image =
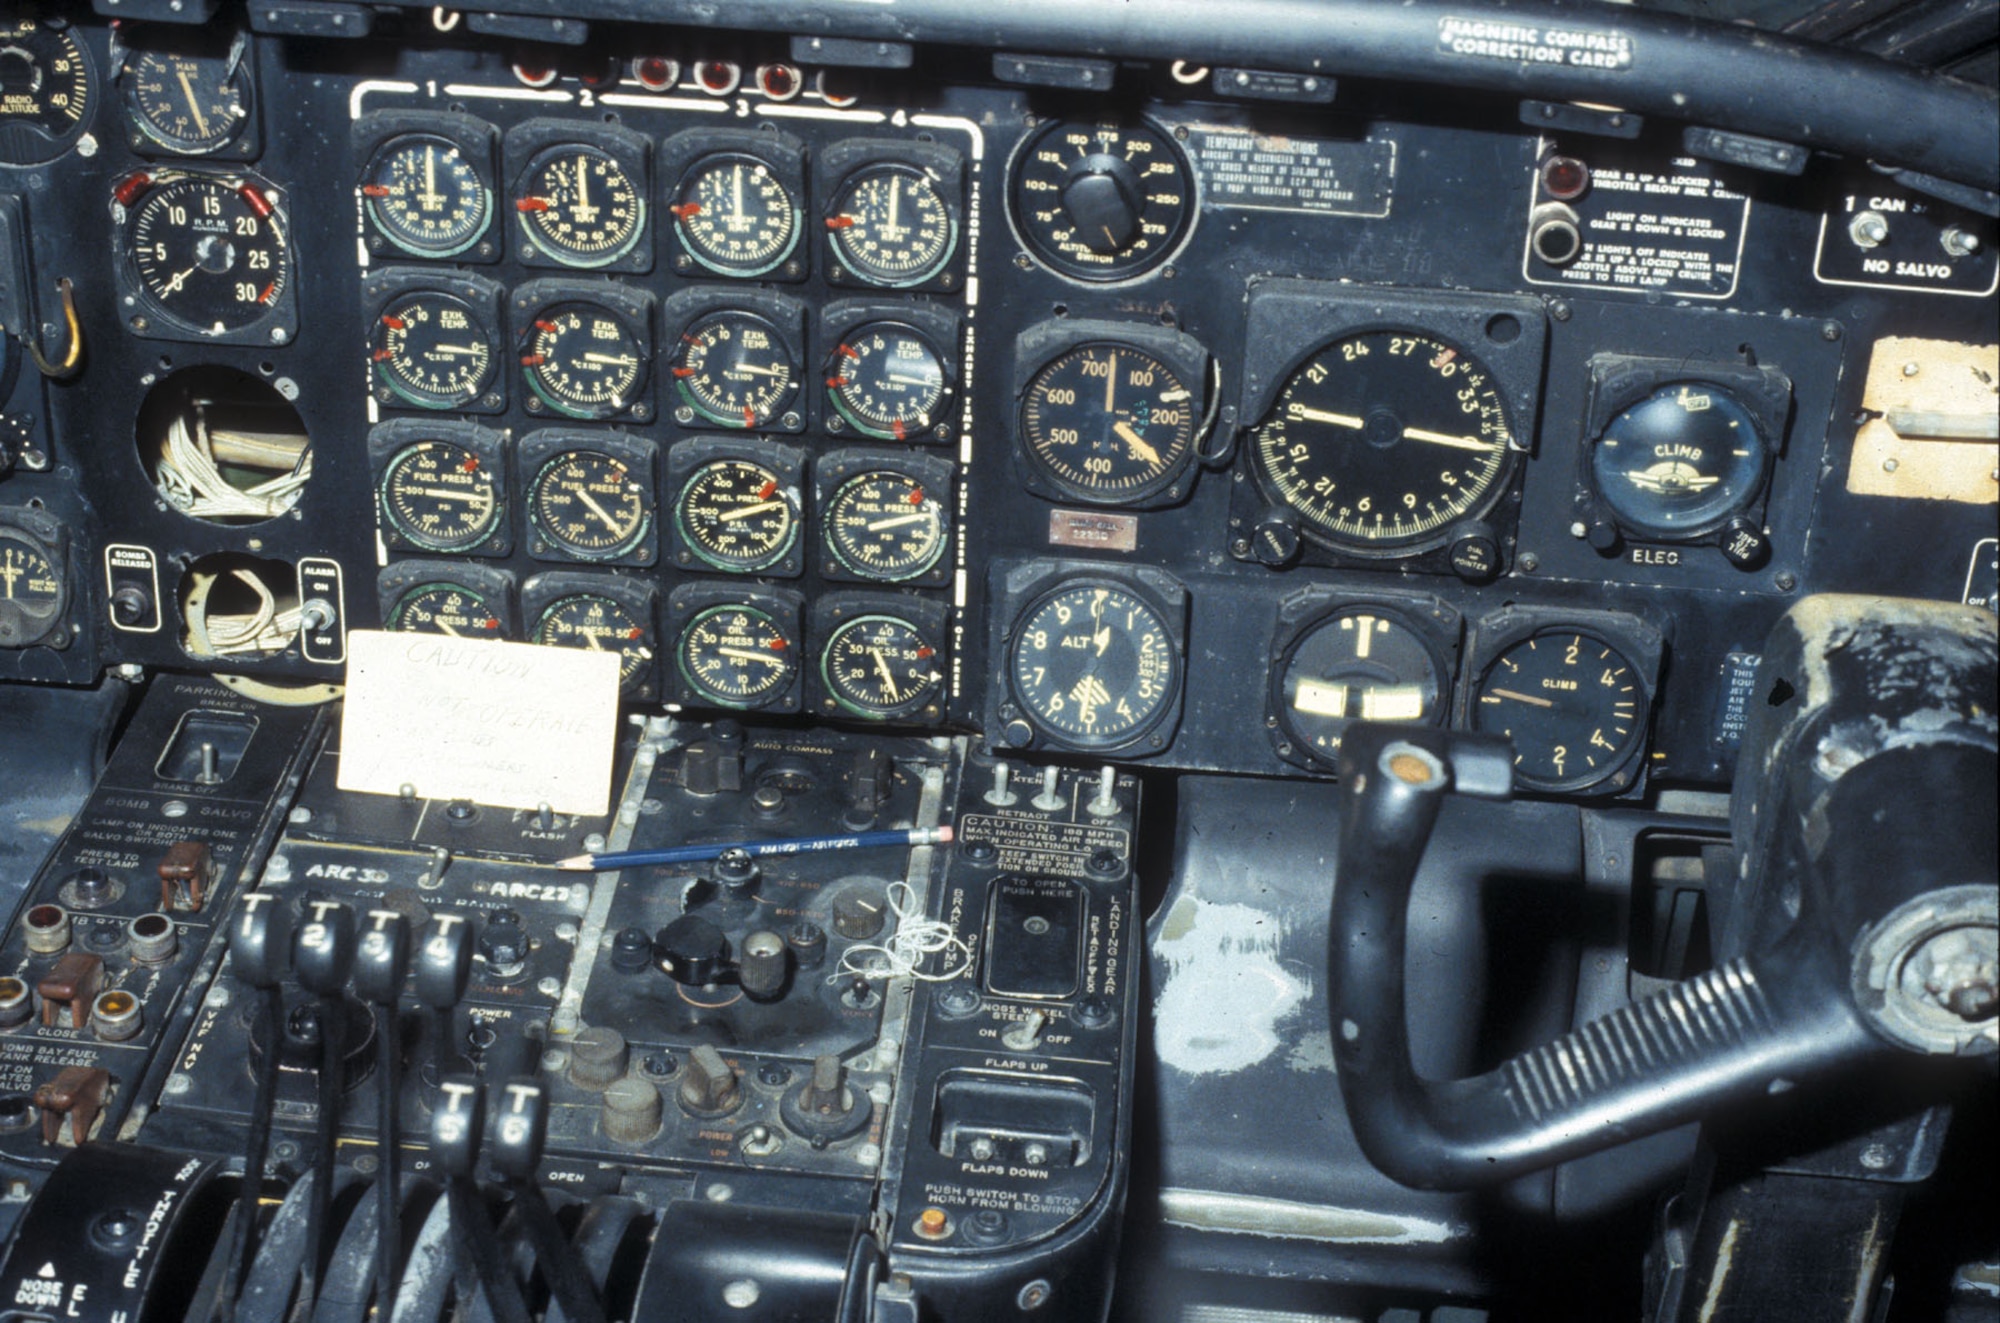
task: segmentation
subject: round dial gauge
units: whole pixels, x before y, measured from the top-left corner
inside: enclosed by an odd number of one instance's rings
[[[945,390],[945,367],[940,355],[927,339],[909,327],[893,323],[876,323],[854,329],[836,348],[828,364],[827,389],[837,411],[856,430],[871,437],[902,441],[931,429]]]
[[[1039,370],[1029,384],[1022,410],[1021,435],[1029,458],[1069,497],[1097,503],[1116,503],[1144,499],[1171,485],[1191,455],[1195,433],[1194,398],[1188,386],[1159,358],[1130,346],[1102,343],[1073,347]]]
[[[451,552],[469,550],[486,542],[499,529],[504,506],[495,474],[469,450],[444,440],[425,440],[396,453],[386,468],[381,485],[382,507],[387,520],[405,540],[428,551]]]
[[[783,559],[796,541],[799,519],[795,493],[786,490],[777,474],[762,465],[739,459],[717,459],[697,468],[681,489],[674,507],[676,522],[690,550],[709,566],[728,571],[752,571],[766,568]]]
[[[1040,598],[1016,621],[1008,654],[1013,691],[1034,724],[1068,745],[1106,747],[1127,743],[1142,735],[1164,715],[1177,691],[1181,667],[1163,618],[1151,604],[1122,586],[1091,583],[1061,587]]]
[[[443,634],[455,637],[494,639],[501,637],[503,626],[500,614],[488,600],[472,589],[451,582],[432,582],[413,587],[399,598],[390,611],[387,627],[395,631]]]
[[[646,485],[619,460],[603,452],[579,450],[561,453],[544,464],[532,482],[529,507],[536,528],[560,549],[582,560],[611,560],[628,552],[643,539],[652,522],[652,500]]]
[[[66,591],[63,577],[42,547],[10,532],[0,532],[0,648],[20,648],[40,642],[60,620]]]
[[[140,134],[170,151],[192,154],[211,152],[230,143],[249,120],[248,74],[240,62],[226,54],[190,54],[148,50],[129,55],[122,76],[129,111]]]
[[[693,618],[683,632],[676,648],[676,661],[685,680],[703,698],[720,706],[745,708],[760,706],[780,696],[790,686],[797,668],[797,643],[770,613],[748,605],[720,605],[703,610]]]
[[[695,412],[714,424],[746,430],[767,424],[784,410],[797,391],[798,372],[780,332],[767,320],[750,312],[725,309],[700,317],[682,336],[670,370],[681,396]]]
[[[1643,738],[1647,699],[1635,667],[1611,645],[1589,634],[1573,630],[1551,630],[1516,643],[1497,656],[1482,675],[1472,715],[1475,729],[1507,735],[1515,743],[1514,773],[1523,785],[1549,791],[1580,789],[1604,779],[1624,766]]]
[[[768,164],[753,156],[725,153],[702,159],[684,177],[671,209],[684,250],[705,268],[724,276],[749,277],[765,274],[779,266],[795,249],[802,224],[798,202]]]
[[[461,145],[439,135],[413,134],[392,138],[377,149],[368,164],[360,189],[371,221],[388,241],[416,257],[449,257],[469,249],[486,231],[492,210],[492,190],[481,168],[467,158]]]
[[[93,105],[92,70],[87,54],[72,27],[58,27],[30,18],[0,19],[0,160],[16,164],[33,164],[52,159],[72,145],[84,130]]]
[[[1011,193],[1015,222],[1027,246],[1045,263],[1062,274],[1097,282],[1124,279],[1154,268],[1169,255],[1182,236],[1191,212],[1192,188],[1185,158],[1169,137],[1146,124],[1054,122],[1028,139],[1018,158]]]
[[[1636,533],[1662,537],[1689,537],[1711,531],[1753,499],[1764,478],[1769,447],[1753,414],[1731,394],[1708,383],[1685,382],[1662,387],[1612,418],[1591,453],[1591,476],[1599,495],[1626,528]]]
[[[912,165],[880,164],[854,173],[843,184],[825,222],[839,260],[859,279],[886,287],[908,287],[928,280],[951,259],[957,240],[957,225],[930,175]]]
[[[532,319],[520,359],[530,388],[542,402],[558,412],[580,419],[606,419],[632,408],[643,389],[647,374],[646,357],[639,334],[622,316],[594,303],[561,303],[543,309]]]
[[[527,238],[552,259],[569,266],[591,268],[609,265],[633,249],[643,232],[645,205],[640,189],[624,165],[607,151],[587,145],[564,145],[543,152],[532,161],[524,177],[524,195],[514,203]]]
[[[654,647],[648,630],[626,605],[603,595],[584,593],[560,598],[547,607],[533,629],[532,642],[544,645],[619,653],[621,686],[630,687],[654,659]]]
[[[472,404],[488,391],[496,369],[493,333],[469,304],[451,294],[416,289],[396,296],[383,309],[372,332],[372,361],[381,382],[398,397],[419,407],[446,409]]]
[[[884,719],[906,716],[930,706],[943,682],[937,646],[911,621],[890,615],[866,615],[844,622],[832,631],[821,654],[820,671],[828,692],[841,709],[865,718]]]
[[[836,561],[853,575],[881,581],[898,582],[922,576],[936,564],[947,546],[949,523],[944,505],[915,479],[896,471],[880,470],[859,474],[846,480],[832,495],[823,517],[828,547]]]
[[[289,277],[289,255],[285,233],[271,195],[248,181],[203,175],[160,176],[131,209],[126,224],[128,247],[141,285],[159,315],[198,335],[220,335],[248,329],[269,314],[280,300]]]
[[[1342,732],[1355,720],[1435,724],[1444,709],[1446,667],[1427,638],[1398,614],[1373,606],[1346,607],[1312,625],[1288,647],[1280,662],[1279,695],[1281,721],[1298,748],[1330,764],[1337,755]]]
[[[1508,421],[1490,372],[1482,363],[1455,347],[1418,332],[1383,330],[1355,334],[1326,346],[1301,365],[1284,384],[1269,419],[1254,433],[1253,464],[1267,492],[1297,514],[1308,537],[1331,546],[1362,552],[1405,552],[1443,543],[1455,521],[1481,513],[1497,497],[1510,462]]]

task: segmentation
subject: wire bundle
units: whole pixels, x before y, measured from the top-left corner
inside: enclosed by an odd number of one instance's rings
[[[197,413],[193,429],[185,417],[175,417],[166,428],[155,476],[157,489],[168,503],[194,518],[267,520],[292,508],[311,475],[311,449],[301,438],[271,437],[246,433],[211,431]],[[222,471],[217,453],[219,446],[233,453],[226,457],[249,466],[280,469],[279,475],[246,488],[238,488]]]
[[[858,943],[846,949],[828,982],[840,982],[858,977],[866,980],[908,978],[926,982],[945,982],[959,977],[972,963],[972,951],[948,923],[923,917],[916,909],[916,892],[907,882],[894,882],[887,890],[887,902],[896,925],[882,943]],[[950,953],[939,970],[924,972],[921,967],[928,957],[941,952]]]

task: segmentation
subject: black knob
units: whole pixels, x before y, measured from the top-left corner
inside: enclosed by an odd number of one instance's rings
[[[816,969],[824,962],[827,946],[827,933],[818,924],[806,919],[798,919],[787,931],[786,940],[799,969]]]
[[[110,605],[112,616],[118,624],[130,627],[142,624],[152,618],[153,606],[150,595],[136,585],[127,584],[117,589],[111,596]]]
[[[432,1117],[430,1138],[433,1158],[448,1177],[471,1178],[476,1168],[483,1135],[483,1114],[480,1085],[474,1076],[452,1075],[441,1078]]]
[[[1740,516],[1731,520],[1722,531],[1718,545],[1725,556],[1737,569],[1750,570],[1760,567],[1768,559],[1771,548],[1770,539],[1758,525],[1749,519]]]
[[[245,896],[229,934],[229,947],[233,972],[248,985],[261,988],[275,987],[281,982],[289,960],[291,944],[291,910],[272,893],[254,892]]]
[[[866,940],[875,936],[883,929],[887,907],[886,895],[874,886],[856,890],[842,892],[835,896],[832,903],[832,920],[835,931],[844,937],[857,940]]]
[[[724,890],[747,896],[754,893],[761,877],[761,867],[747,850],[738,848],[728,850],[718,856],[711,867],[711,879]]]
[[[488,1155],[494,1170],[504,1180],[519,1182],[533,1179],[540,1162],[547,1130],[549,1104],[545,1087],[531,1078],[514,1078],[500,1086],[494,1107],[489,1138]]]
[[[354,990],[370,1004],[395,1007],[410,967],[410,937],[408,920],[401,912],[377,909],[369,911],[365,917],[354,966]]]
[[[682,915],[658,931],[655,937],[655,957],[661,969],[678,982],[698,986],[715,982],[725,970],[729,954],[729,943],[723,931],[708,920],[695,915]]]
[[[890,760],[881,749],[870,747],[854,756],[849,768],[847,788],[847,805],[842,821],[849,830],[862,831],[874,825],[881,807],[888,798],[892,768]]]
[[[1295,521],[1289,517],[1275,512],[1266,514],[1253,528],[1250,539],[1250,552],[1259,563],[1274,568],[1284,567],[1297,557],[1301,548],[1301,536]]]
[[[612,968],[623,973],[635,973],[649,968],[653,958],[653,943],[642,928],[628,927],[619,931],[614,938],[611,956]]]
[[[704,796],[716,794],[719,788],[718,751],[715,745],[706,741],[698,741],[688,745],[683,751],[680,762],[682,788],[689,793]]]
[[[759,1002],[776,1000],[784,994],[789,975],[789,953],[785,940],[776,933],[768,930],[760,930],[749,934],[744,938],[739,955],[738,981],[746,995]]]
[[[293,960],[294,972],[303,988],[320,996],[334,996],[343,990],[353,966],[356,942],[353,910],[343,902],[329,900],[309,901],[294,940]]]
[[[1064,208],[1075,224],[1077,237],[1095,252],[1113,255],[1126,249],[1137,236],[1144,202],[1144,185],[1136,170],[1124,158],[1093,152],[1071,166],[1061,192]]]
[[[1586,529],[1586,539],[1589,545],[1600,554],[1608,557],[1617,555],[1622,547],[1622,534],[1615,522],[1600,513],[1589,518]]]
[[[1454,573],[1468,583],[1487,583],[1498,575],[1501,565],[1499,541],[1491,526],[1476,521],[1461,527],[1455,531],[1449,550],[1449,562]]]
[[[463,915],[439,914],[433,917],[429,932],[418,949],[415,965],[415,991],[419,1000],[431,1009],[446,1010],[456,1006],[463,998],[470,981],[473,947],[469,922]]]
[[[490,975],[496,978],[517,977],[525,968],[530,949],[530,943],[520,914],[508,909],[493,916],[485,925],[478,942],[479,955],[486,961]]]

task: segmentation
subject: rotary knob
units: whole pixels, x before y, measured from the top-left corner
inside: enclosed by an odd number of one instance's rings
[[[1123,158],[1103,153],[1091,153],[1072,164],[1062,186],[1061,197],[1064,208],[1076,227],[1077,238],[1096,253],[1108,254],[1123,253],[1138,236],[1145,189],[1137,171]]]

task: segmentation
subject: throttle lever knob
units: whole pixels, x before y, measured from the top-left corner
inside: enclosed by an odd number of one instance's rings
[[[395,1007],[409,971],[411,952],[408,919],[400,912],[378,909],[367,912],[365,927],[358,944],[354,968],[354,989],[366,1001],[375,1005]]]
[[[290,909],[278,896],[267,892],[252,892],[245,895],[228,933],[228,946],[234,974],[249,986],[266,989],[276,987],[282,980],[290,957],[292,930]]]
[[[342,991],[352,970],[356,943],[353,910],[341,901],[322,900],[308,903],[304,924],[298,928],[293,945],[294,973],[305,990],[324,997],[336,996]]]
[[[469,1179],[474,1175],[482,1142],[484,1119],[480,1086],[475,1076],[453,1075],[441,1079],[431,1122],[430,1137],[433,1156],[447,1177]]]
[[[493,1169],[503,1180],[525,1182],[533,1179],[539,1166],[547,1133],[549,1102],[545,1086],[530,1078],[514,1078],[502,1085],[490,1137],[489,1156]]]
[[[431,930],[417,952],[415,971],[415,989],[418,999],[433,1010],[450,1010],[464,998],[470,981],[474,948],[469,922],[458,914],[438,914],[431,920]]]

